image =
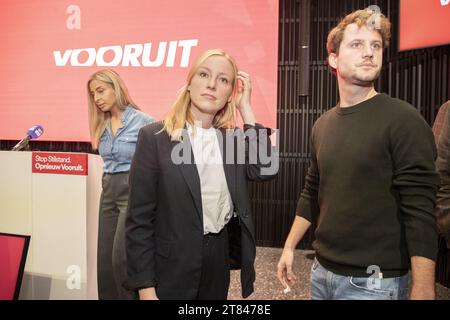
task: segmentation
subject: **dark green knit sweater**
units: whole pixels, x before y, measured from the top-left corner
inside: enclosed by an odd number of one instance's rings
[[[348,108],[334,107],[319,118],[313,127],[311,141],[311,160],[304,189],[297,204],[297,214],[310,221],[318,218],[313,246],[319,261],[328,269],[338,274],[352,276],[370,276],[366,271],[370,265],[378,265],[385,277],[400,276],[409,270],[411,256],[420,256],[435,260],[437,255],[437,233],[434,206],[439,179],[435,170],[436,148],[431,128],[411,105],[383,94],[379,94],[370,99]]]

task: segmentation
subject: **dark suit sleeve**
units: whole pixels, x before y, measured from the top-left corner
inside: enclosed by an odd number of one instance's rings
[[[437,152],[438,156],[436,162],[436,168],[439,174],[441,186],[437,194],[436,208],[435,211],[440,235],[443,235],[446,240],[448,249],[450,246],[450,101],[441,107],[439,111],[433,126],[433,131],[437,148]]]
[[[264,181],[272,179],[278,174],[279,162],[278,150],[274,147],[273,147],[270,139],[271,129],[265,127],[260,124],[256,123],[255,126],[246,124],[244,126],[246,167],[247,179],[255,181]]]
[[[130,190],[126,224],[126,245],[128,278],[124,285],[127,289],[132,290],[156,286],[157,279],[155,273],[155,247],[154,228],[155,214],[157,203],[157,197],[158,175],[159,169],[157,157],[156,142],[156,138],[151,126],[143,127],[139,132],[135,154],[132,163],[130,171]]]

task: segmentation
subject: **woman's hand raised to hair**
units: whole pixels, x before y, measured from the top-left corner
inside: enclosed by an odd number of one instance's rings
[[[249,74],[240,70],[237,75],[237,79],[241,81],[238,84],[238,91],[236,99],[236,106],[240,113],[244,123],[246,124],[255,125],[256,121],[251,105],[250,101],[251,95],[251,83]]]

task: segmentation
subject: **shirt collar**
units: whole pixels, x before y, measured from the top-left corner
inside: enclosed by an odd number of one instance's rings
[[[128,105],[124,111],[121,116],[121,121],[124,125],[126,123],[129,118],[134,112],[135,109],[130,105]]]
[[[203,136],[211,136],[216,134],[216,129],[213,127],[206,129],[193,125],[186,121],[186,128],[190,137]],[[195,126],[195,135],[194,132],[194,126]]]

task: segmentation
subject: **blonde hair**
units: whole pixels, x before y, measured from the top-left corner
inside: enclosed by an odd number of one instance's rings
[[[138,106],[133,101],[124,82],[121,78],[118,73],[110,69],[104,69],[96,72],[90,77],[87,83],[88,103],[88,118],[90,131],[91,143],[93,149],[97,151],[100,138],[109,122],[111,117],[110,112],[103,112],[96,106],[93,95],[91,94],[90,85],[91,81],[96,80],[104,82],[108,84],[113,88],[115,95],[117,105],[120,110],[125,110],[128,105],[130,105],[134,108],[139,110]]]
[[[381,13],[375,12],[368,8],[368,9],[354,11],[343,18],[329,33],[327,39],[327,50],[328,54],[334,53],[339,54],[339,48],[343,39],[345,30],[348,25],[354,23],[360,28],[364,25],[370,25],[374,20],[374,15],[379,15],[377,21],[380,25],[376,29],[381,36],[383,48],[388,48],[391,35],[391,24],[388,18],[387,18]],[[333,73],[335,74],[335,70],[331,68]]]
[[[222,109],[217,112],[213,120],[213,126],[216,128],[234,128],[236,125],[235,114],[237,83],[237,66],[233,58],[224,51],[220,49],[211,49],[204,52],[196,59],[187,76],[186,83],[177,93],[177,97],[168,114],[163,120],[164,128],[159,132],[166,131],[171,138],[171,140],[182,140],[182,130],[185,128],[186,122],[193,126],[195,129],[193,116],[189,109],[191,104],[190,94],[188,90],[188,87],[201,64],[207,59],[212,56],[221,56],[226,58],[231,63],[234,72],[232,82],[233,89],[230,102],[225,105]]]

